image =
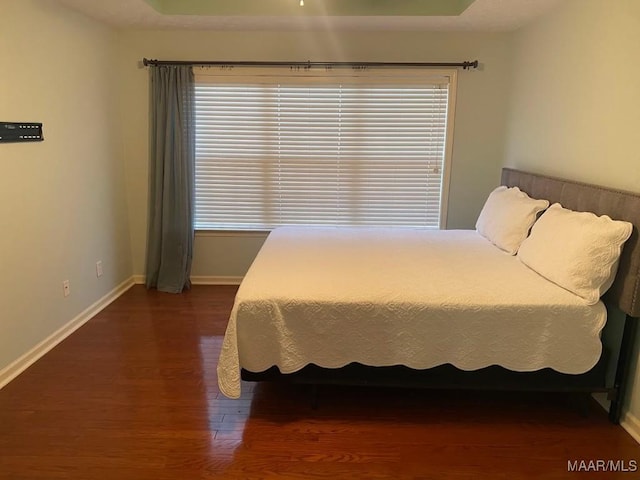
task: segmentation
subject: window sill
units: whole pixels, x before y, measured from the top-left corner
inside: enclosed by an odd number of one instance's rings
[[[232,237],[239,238],[237,237],[254,238],[265,238],[271,231],[261,230],[195,230],[195,237],[214,237],[218,238],[223,237]]]

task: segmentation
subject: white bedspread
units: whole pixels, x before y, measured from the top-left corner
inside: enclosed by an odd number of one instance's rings
[[[239,288],[226,332],[218,366],[218,382],[222,393],[234,399],[240,395],[240,367],[257,373],[275,365],[284,373],[294,372],[311,363],[324,367],[340,367],[352,362],[373,366],[405,365],[412,368],[423,369],[449,363],[463,370],[473,370],[496,364],[514,371],[532,371],[547,367],[568,374],[584,373],[595,365],[601,354],[600,333],[606,321],[606,311],[602,302],[589,306],[580,298],[541,277],[512,256],[501,251],[474,231],[428,231],[416,229],[329,228],[287,228],[276,229],[270,234]]]

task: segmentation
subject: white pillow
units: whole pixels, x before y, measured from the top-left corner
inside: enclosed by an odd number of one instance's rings
[[[614,281],[623,244],[630,237],[633,227],[631,223],[613,220],[607,216],[598,216],[592,213],[567,210],[557,203],[551,206],[538,220],[533,227],[530,236],[522,244],[517,256],[523,263],[542,276],[584,299],[590,305],[596,304]]]
[[[479,216],[476,223],[476,230],[490,242],[511,255],[515,255],[521,244],[528,235],[529,231],[536,220],[538,214],[549,206],[549,201],[532,199],[524,192],[520,191],[518,187],[509,188],[505,186],[500,186],[489,195]]]

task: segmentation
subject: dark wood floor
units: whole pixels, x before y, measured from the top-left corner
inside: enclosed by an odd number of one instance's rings
[[[464,393],[328,387],[320,391],[320,409],[311,410],[307,391],[300,386],[246,385],[241,400],[226,399],[218,392],[215,365],[236,288],[197,286],[183,295],[160,294],[137,285],[0,391],[0,479],[158,480],[295,478],[348,479],[423,479],[612,478],[635,478],[638,474],[568,473],[568,460],[640,460],[640,446],[620,427],[609,424],[603,411],[593,403],[589,417],[581,416],[563,396]]]

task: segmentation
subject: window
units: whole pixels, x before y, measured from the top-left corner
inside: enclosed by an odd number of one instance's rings
[[[411,71],[313,71],[281,69],[277,72],[261,70],[239,74],[228,70],[201,69],[196,75],[196,230],[268,230],[281,225],[394,226],[439,228],[443,222],[447,185],[455,88],[455,72]]]

